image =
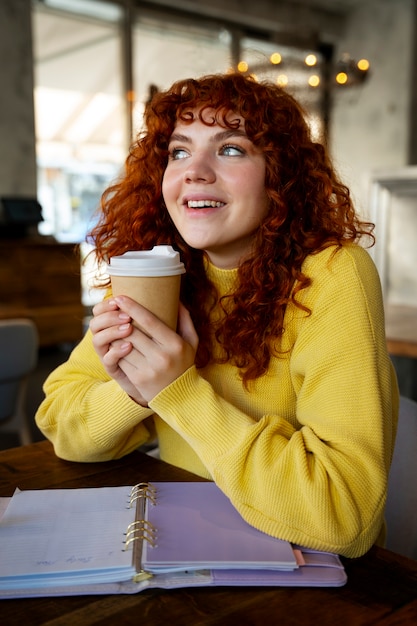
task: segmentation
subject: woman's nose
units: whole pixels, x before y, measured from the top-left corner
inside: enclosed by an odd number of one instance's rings
[[[214,182],[216,177],[215,170],[210,161],[210,158],[204,155],[195,156],[190,159],[188,166],[185,172],[185,182],[198,182],[209,183]]]

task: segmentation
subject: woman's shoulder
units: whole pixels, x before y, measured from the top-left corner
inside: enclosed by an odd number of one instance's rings
[[[316,253],[309,255],[305,260],[302,271],[308,274],[326,272],[333,273],[349,269],[361,273],[377,272],[374,262],[368,250],[358,244],[352,243],[347,243],[340,246],[331,245]]]
[[[351,290],[380,296],[381,284],[377,268],[368,250],[358,244],[348,243],[339,246],[330,246],[317,253],[308,256],[302,267],[302,271],[311,281],[311,289],[313,293],[318,289],[326,288],[332,290],[342,289],[346,292]]]

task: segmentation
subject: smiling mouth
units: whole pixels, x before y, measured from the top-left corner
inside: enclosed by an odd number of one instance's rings
[[[221,207],[225,205],[225,203],[219,201],[209,200],[199,200],[197,201],[189,201],[186,203],[189,209],[190,208],[217,208]]]

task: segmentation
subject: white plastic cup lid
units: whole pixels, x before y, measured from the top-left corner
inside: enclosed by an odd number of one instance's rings
[[[180,261],[180,257],[178,252],[168,245],[154,246],[151,250],[143,251],[129,251],[119,256],[110,257],[110,262],[107,266],[107,271],[110,276],[143,276],[147,277],[168,276],[172,276],[185,273],[184,264]]]

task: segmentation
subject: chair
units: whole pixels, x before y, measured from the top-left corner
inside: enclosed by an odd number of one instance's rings
[[[387,527],[387,536],[386,547],[393,551],[417,560],[417,432],[417,402],[408,398],[401,396],[397,437],[389,479],[388,488],[388,494],[385,515]]]
[[[32,442],[31,429],[25,409],[26,392],[28,376],[35,368],[38,358],[38,333],[35,325],[30,319],[11,319],[7,320],[0,320],[0,432],[18,432],[20,443],[24,445]]]

